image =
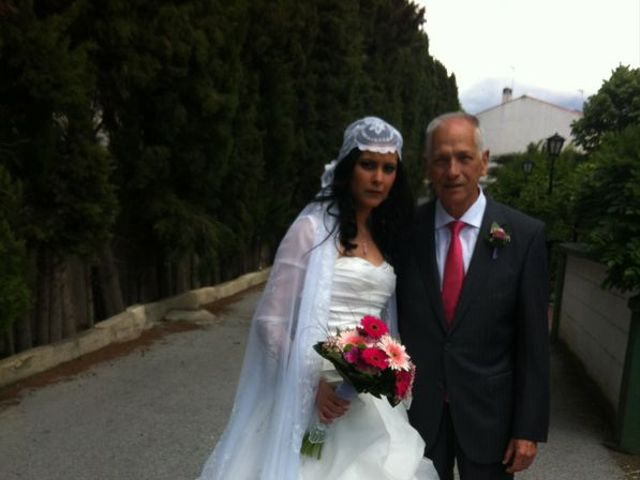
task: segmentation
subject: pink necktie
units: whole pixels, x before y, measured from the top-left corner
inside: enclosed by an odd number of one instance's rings
[[[459,233],[465,225],[464,222],[457,220],[448,224],[451,234],[451,239],[445,263],[443,278],[442,296],[445,318],[449,327],[452,324],[454,317],[464,278],[464,267],[461,242],[460,243]]]

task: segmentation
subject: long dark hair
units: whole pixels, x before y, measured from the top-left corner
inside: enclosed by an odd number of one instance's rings
[[[402,162],[398,161],[395,181],[386,199],[377,207],[373,209],[368,220],[373,239],[385,258],[392,263],[398,254],[399,248],[407,233],[413,218],[414,208],[414,200]],[[360,149],[354,148],[346,157],[336,165],[332,184],[321,191],[314,201],[319,202],[328,202],[326,213],[338,220],[328,236],[333,236],[337,228],[340,243],[346,253],[358,246],[351,241],[357,236],[356,209],[355,204],[351,191],[351,179],[354,167],[361,154]]]

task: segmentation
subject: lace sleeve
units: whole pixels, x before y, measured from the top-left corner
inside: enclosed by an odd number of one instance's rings
[[[335,256],[335,247],[332,241],[325,241],[329,231],[323,223],[323,206],[314,204],[305,209],[291,226],[280,244],[262,297],[254,313],[233,408],[227,426],[214,451],[205,464],[200,479],[269,478],[296,478],[300,459],[299,446],[310,417],[319,373],[319,356],[311,349],[327,323],[331,281]]]
[[[309,253],[313,246],[315,224],[310,217],[300,217],[290,228],[279,246],[269,279],[262,298],[256,310],[254,317],[256,332],[270,358],[277,359],[282,355],[283,351],[287,351],[295,325],[290,325],[291,321],[295,320],[294,312],[297,308],[308,262]]]

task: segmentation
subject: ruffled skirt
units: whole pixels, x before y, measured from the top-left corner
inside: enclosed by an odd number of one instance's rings
[[[300,480],[359,480],[363,479],[380,480],[438,480],[438,475],[430,460],[423,457],[424,442],[417,431],[409,424],[405,407],[401,404],[395,407],[391,406],[386,399],[378,399],[368,394],[361,394],[351,402],[348,412],[342,417],[334,421],[328,429],[327,436],[320,460],[303,456]]]

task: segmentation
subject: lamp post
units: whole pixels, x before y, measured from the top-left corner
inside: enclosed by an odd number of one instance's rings
[[[529,175],[530,175],[534,166],[534,162],[531,158],[527,157],[523,162],[522,165],[522,169],[525,179],[526,182],[528,182]]]
[[[560,154],[565,138],[561,136],[556,132],[555,134],[548,138],[547,137],[546,144],[547,153],[550,160],[550,169],[549,178],[548,195],[552,195],[553,186],[554,166],[556,157]]]

